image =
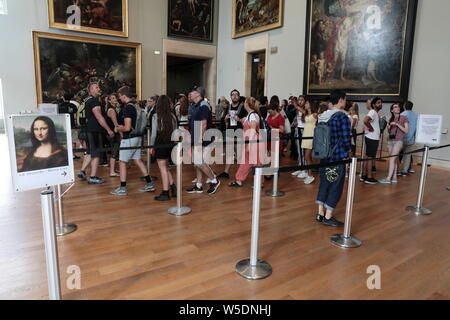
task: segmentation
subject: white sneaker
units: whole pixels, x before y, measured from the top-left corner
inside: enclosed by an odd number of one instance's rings
[[[308,173],[305,171],[301,171],[298,175],[297,177],[300,179],[306,179],[308,177]]]
[[[297,176],[303,171],[295,171],[297,172],[293,172],[292,175],[293,176]]]
[[[309,176],[304,180],[304,184],[307,185],[309,185],[313,183],[315,181],[315,177],[311,176]]]

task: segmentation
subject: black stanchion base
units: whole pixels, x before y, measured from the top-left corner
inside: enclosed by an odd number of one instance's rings
[[[272,274],[272,268],[270,264],[262,260],[258,260],[257,265],[253,267],[250,263],[250,259],[246,259],[239,262],[236,266],[236,272],[243,277],[250,280],[260,280],[264,279],[268,277]]]

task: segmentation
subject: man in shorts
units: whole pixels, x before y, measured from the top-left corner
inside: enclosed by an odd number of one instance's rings
[[[154,192],[155,188],[150,177],[146,167],[141,159],[141,154],[142,136],[136,136],[132,135],[133,128],[136,128],[137,116],[137,111],[133,103],[133,98],[134,94],[130,87],[123,87],[118,90],[119,98],[124,105],[124,106],[118,115],[123,124],[115,128],[115,131],[121,135],[122,137],[120,148],[135,148],[137,149],[125,150],[121,150],[119,155],[120,165],[120,179],[121,183],[119,188],[111,192],[112,195],[123,196],[128,195],[127,180],[127,165],[130,160],[134,160],[134,161],[141,171],[142,175],[146,181],[146,185],[138,191],[142,192]]]

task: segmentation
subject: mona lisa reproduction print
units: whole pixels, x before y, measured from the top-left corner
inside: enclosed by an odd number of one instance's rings
[[[11,167],[14,185],[16,191],[23,191],[70,183],[74,181],[73,159],[71,147],[72,146],[70,116],[68,115],[15,115],[9,116],[7,120],[8,132],[13,133],[8,136],[11,161]]]
[[[417,0],[308,0],[305,57],[304,87],[305,94],[319,98],[328,95],[332,89],[340,89],[347,92],[351,100],[366,101],[369,97],[380,96],[387,102],[393,102],[407,99],[408,95],[411,60],[413,47],[414,29],[417,6]]]

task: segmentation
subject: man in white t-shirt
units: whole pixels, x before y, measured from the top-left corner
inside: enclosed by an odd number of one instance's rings
[[[364,119],[365,133],[366,155],[369,158],[376,158],[377,150],[378,150],[381,133],[379,122],[379,111],[382,109],[383,105],[382,99],[378,97],[368,101],[368,105],[369,113]],[[368,162],[364,162],[363,172],[362,176],[361,181],[367,184],[377,184],[378,180],[374,179],[373,174],[371,169],[375,164],[375,159]]]

